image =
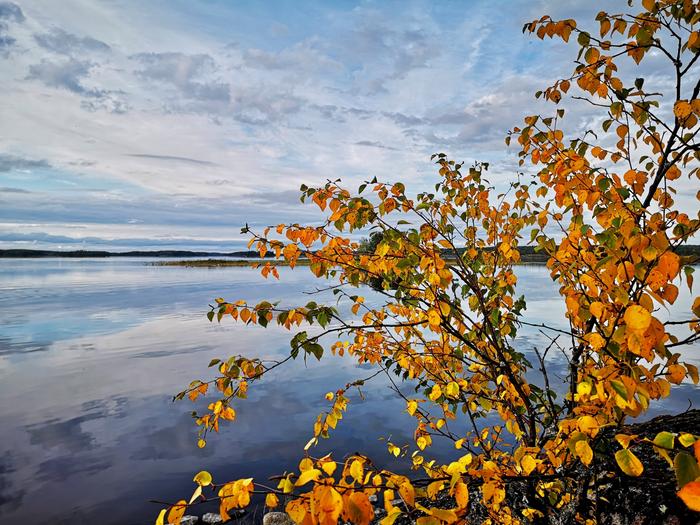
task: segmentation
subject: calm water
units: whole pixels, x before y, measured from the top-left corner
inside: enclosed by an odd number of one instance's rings
[[[0,261],[0,518],[6,523],[91,523],[126,525],[152,523],[160,507],[148,502],[149,498],[171,501],[190,495],[192,475],[203,468],[221,480],[247,476],[265,477],[282,472],[299,458],[317,414],[327,406],[323,395],[347,382],[371,374],[346,359],[331,358],[305,365],[302,361],[275,371],[264,381],[251,387],[249,399],[237,404],[238,420],[208,440],[206,449],[197,449],[190,401],[171,403],[171,397],[195,378],[206,379],[209,359],[240,353],[272,359],[287,355],[289,333],[279,328],[240,327],[232,322],[211,325],[206,319],[207,306],[214,297],[279,300],[288,304],[306,303],[317,284],[307,269],[280,269],[281,281],[265,281],[251,269],[155,267],[136,259],[39,259]],[[386,379],[378,378],[363,390],[365,400],[353,392],[349,412],[329,441],[325,441],[317,452],[334,451],[336,457],[359,450],[372,454],[380,463],[387,460],[385,437],[400,445],[411,440],[411,418],[384,416],[402,412],[405,406],[391,395]],[[563,325],[561,304],[545,267],[526,266],[518,268],[520,290],[528,299],[527,320]],[[684,384],[657,411],[676,412],[700,403],[700,390]],[[526,350],[544,343],[536,329],[523,330],[517,344]],[[689,361],[700,364],[697,344],[683,351]],[[690,297],[685,291],[676,307],[689,311]],[[563,372],[564,359],[554,355],[549,366]]]

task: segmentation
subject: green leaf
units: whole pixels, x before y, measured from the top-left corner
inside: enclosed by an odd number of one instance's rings
[[[700,477],[700,468],[694,457],[685,452],[681,451],[676,456],[674,460],[674,467],[679,488],[681,488],[688,483],[694,481]]]
[[[654,448],[657,453],[662,457],[667,460],[670,466],[673,466],[673,461],[670,456],[669,452],[674,446],[675,438],[674,434],[666,431],[662,431],[657,434],[653,441],[656,446]]]
[[[610,383],[616,393],[626,401],[628,400],[627,394],[627,390],[622,382],[616,380],[612,380]]]

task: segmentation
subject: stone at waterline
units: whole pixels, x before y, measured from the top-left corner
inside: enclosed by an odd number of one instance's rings
[[[294,521],[290,517],[289,515],[284,512],[270,512],[265,514],[263,518],[263,525],[294,525]]]
[[[220,514],[214,513],[207,513],[202,517],[202,521],[207,524],[216,524],[223,523],[223,520]]]
[[[199,522],[199,518],[196,516],[188,515],[181,517],[180,525],[195,525]]]

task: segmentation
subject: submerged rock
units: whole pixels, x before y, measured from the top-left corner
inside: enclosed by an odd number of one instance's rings
[[[220,514],[214,513],[206,513],[202,518],[202,522],[209,524],[214,524],[223,523],[223,520]]]

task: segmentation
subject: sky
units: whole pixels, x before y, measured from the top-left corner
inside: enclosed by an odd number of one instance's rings
[[[595,15],[601,8],[624,9],[626,2],[542,1],[422,1],[374,2],[226,1],[28,0],[0,3],[0,248],[75,249],[185,249],[227,251],[243,248],[248,238],[240,234],[240,227],[291,222],[316,223],[322,218],[317,208],[299,203],[299,185],[318,186],[340,177],[349,189],[372,177],[406,183],[409,191],[422,191],[438,181],[429,155],[442,151],[459,161],[489,161],[492,180],[504,185],[517,171],[516,148],[506,148],[503,137],[527,115],[555,110],[534,100],[534,92],[572,71],[577,46],[521,34],[523,24],[543,15],[577,19],[581,25],[596,29]],[[569,125],[583,129],[598,118],[587,107],[573,110]]]

